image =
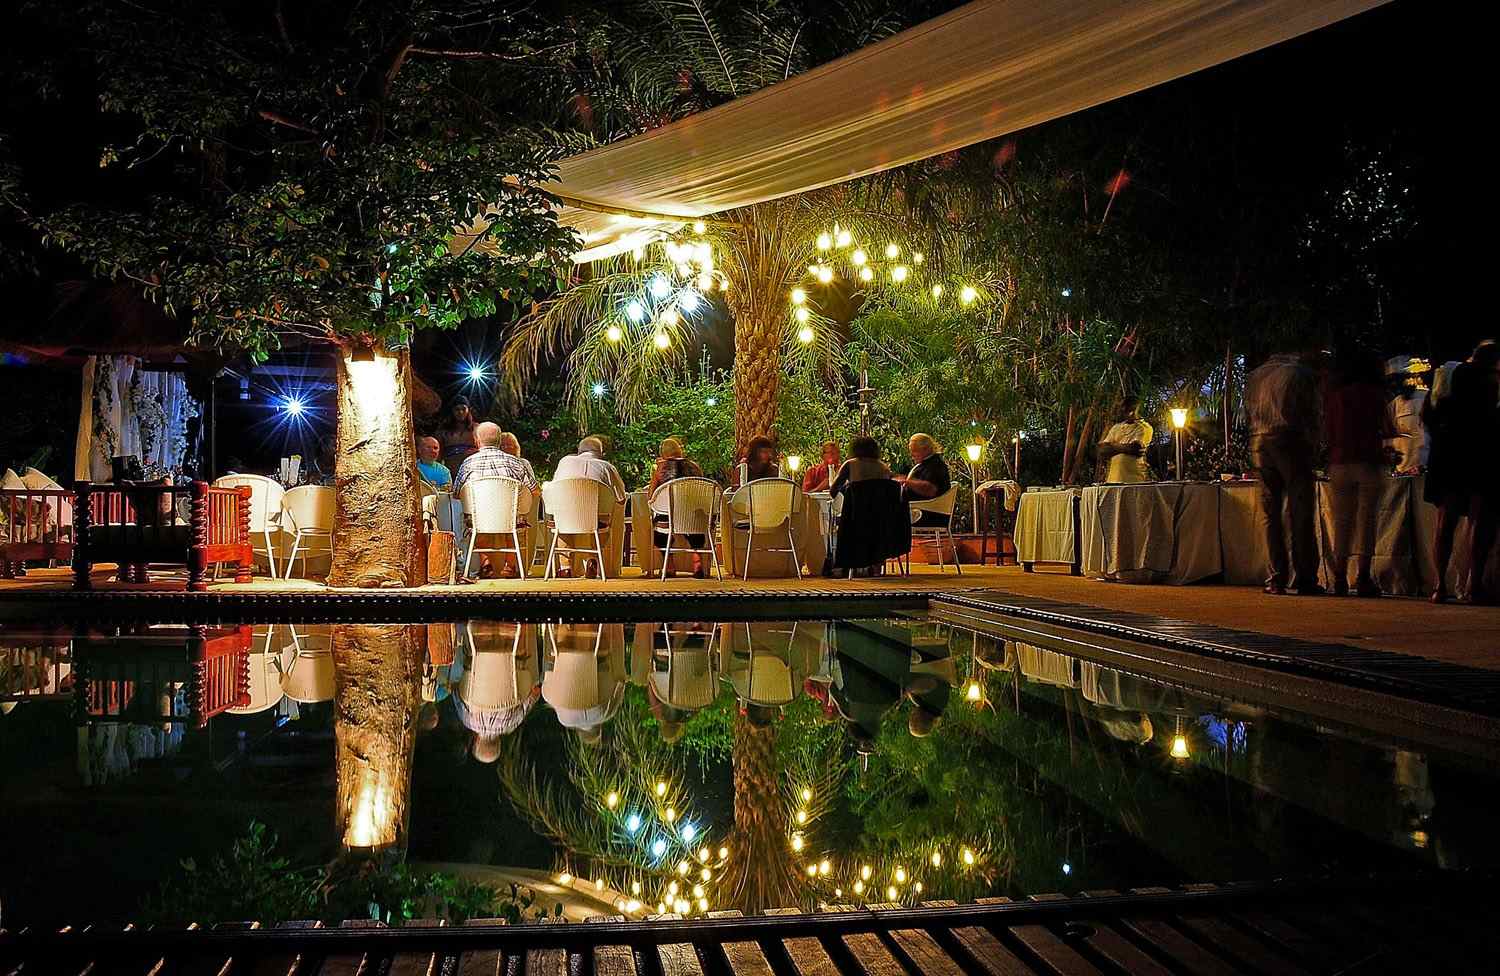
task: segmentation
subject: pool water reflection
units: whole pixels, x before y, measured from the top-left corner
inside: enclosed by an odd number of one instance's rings
[[[106,633],[0,627],[0,828],[7,840],[0,877],[7,926],[128,918],[183,857],[203,859],[231,844],[252,818],[269,824],[295,864],[321,863],[349,849],[402,850],[412,861],[489,866],[486,879],[535,881],[626,914],[893,902],[1310,874],[1495,866],[1483,805],[1496,784],[1492,771],[1475,762],[1304,715],[1170,685],[1050,650],[915,615],[829,621],[617,623],[473,621],[423,625],[156,626]]]

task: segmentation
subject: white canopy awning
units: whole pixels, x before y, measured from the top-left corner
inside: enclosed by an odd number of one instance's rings
[[[796,77],[688,118],[562,161],[558,183],[547,186],[567,203],[559,218],[582,234],[585,248],[574,259],[586,262],[630,249],[685,221],[862,177],[1038,124],[1213,66],[1381,5],[1388,0],[978,0],[959,9]]]

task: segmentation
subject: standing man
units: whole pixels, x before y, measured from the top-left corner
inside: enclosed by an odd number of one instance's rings
[[[1314,527],[1316,490],[1313,463],[1317,432],[1321,429],[1317,374],[1306,358],[1276,354],[1247,377],[1245,400],[1251,432],[1251,461],[1259,480],[1260,520],[1269,558],[1269,575],[1264,589],[1267,594],[1282,595],[1288,588],[1288,549],[1283,530],[1283,506],[1287,511],[1291,533],[1291,590],[1300,595],[1320,595],[1326,591],[1317,581],[1319,557]]]
[[[896,479],[902,483],[901,496],[905,502],[929,500],[940,496],[949,490],[951,483],[950,472],[932,437],[925,433],[915,433],[909,438],[908,449],[914,465],[906,476]],[[923,510],[917,520],[912,523],[913,527],[947,527],[952,519],[950,515]]]
[[[424,479],[435,488],[442,489],[451,487],[453,478],[447,467],[439,460],[441,449],[438,439],[431,436],[422,436],[417,440],[418,469]]]
[[[1111,484],[1138,484],[1150,480],[1150,474],[1145,455],[1154,435],[1152,427],[1140,417],[1138,398],[1130,396],[1123,401],[1120,421],[1112,425],[1096,448],[1099,460],[1107,464],[1104,482]]]

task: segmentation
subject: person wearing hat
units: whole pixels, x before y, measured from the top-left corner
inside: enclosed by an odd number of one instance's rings
[[[1428,445],[1426,430],[1420,416],[1429,392],[1423,378],[1431,368],[1425,360],[1404,356],[1391,357],[1386,364],[1387,385],[1392,394],[1388,407],[1388,414],[1395,433],[1385,444],[1396,453],[1395,472],[1399,475],[1417,474],[1427,467]]]

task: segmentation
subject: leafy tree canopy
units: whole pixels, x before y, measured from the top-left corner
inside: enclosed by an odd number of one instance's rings
[[[505,5],[475,0],[415,0],[197,3],[192,0],[100,1],[84,5],[81,18],[37,4],[27,22],[39,31],[82,25],[110,138],[100,149],[99,167],[130,174],[121,204],[75,203],[34,218],[47,240],[81,257],[100,275],[136,280],[148,296],[190,322],[195,338],[264,353],[287,336],[403,344],[417,328],[450,327],[551,281],[536,266],[560,262],[572,247],[571,234],[556,224],[549,198],[536,187],[549,176],[549,149],[532,126],[521,126],[505,112],[503,95],[572,49],[566,35],[541,49],[539,23]],[[457,254],[448,247],[453,226],[477,220],[486,230],[479,245]],[[40,74],[77,72],[77,52],[55,42],[38,50],[60,52],[61,61],[30,66]]]

